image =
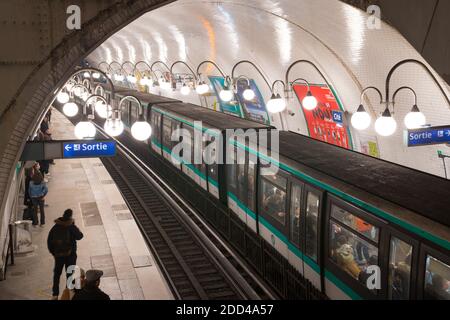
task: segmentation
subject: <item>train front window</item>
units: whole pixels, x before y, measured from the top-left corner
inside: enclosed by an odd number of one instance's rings
[[[424,291],[425,293],[424,298],[428,300],[450,300],[450,266],[443,262],[432,256],[428,255],[426,261],[426,268],[424,286]]]
[[[391,237],[390,248],[388,288],[388,296],[390,300],[408,300],[410,297],[411,262],[412,246],[397,238]]]
[[[261,181],[262,191],[262,212],[275,220],[284,226],[286,225],[286,190],[287,180],[281,176],[275,175],[266,175],[262,177]]]
[[[364,239],[357,233],[342,225],[337,222],[332,222],[330,225],[330,232],[329,255],[331,259],[340,269],[344,271],[356,280],[358,280],[363,286],[367,286],[367,283],[371,274],[367,268],[370,266],[378,265],[378,249],[376,245]]]
[[[290,215],[291,219],[290,224],[290,234],[291,240],[298,248],[300,245],[300,230],[301,212],[301,208],[302,202],[301,204],[302,189],[300,185],[293,184],[291,190],[291,198]]]
[[[331,211],[331,216],[338,221],[344,224],[362,235],[375,242],[378,242],[379,234],[379,229],[376,227],[368,223],[364,220],[354,215],[347,211],[342,208],[332,204]]]

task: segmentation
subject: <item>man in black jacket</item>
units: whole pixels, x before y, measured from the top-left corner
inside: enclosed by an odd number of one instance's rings
[[[85,285],[82,290],[77,290],[72,300],[110,300],[110,297],[99,288],[100,283],[100,279],[103,274],[102,270],[87,270],[85,280]]]
[[[72,217],[73,213],[72,209],[66,209],[63,216],[55,220],[55,224],[50,231],[47,242],[49,251],[54,257],[55,261],[53,284],[53,300],[57,300],[59,293],[59,283],[61,274],[64,266],[67,274],[68,267],[76,265],[77,255],[76,253],[77,249],[77,245],[76,241],[83,239],[83,234],[76,225]],[[66,275],[69,277],[70,273]]]

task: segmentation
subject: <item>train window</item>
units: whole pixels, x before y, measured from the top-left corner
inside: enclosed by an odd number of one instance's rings
[[[361,284],[365,286],[370,275],[366,270],[367,267],[371,265],[378,265],[378,249],[376,245],[364,239],[356,232],[354,232],[347,228],[337,222],[331,222],[330,227],[330,236],[329,255],[331,259],[339,268],[347,273],[355,279],[360,281]]]
[[[430,300],[450,300],[450,266],[432,256],[428,255],[426,261],[425,284],[424,288],[425,296],[424,294],[425,299]]]
[[[256,165],[250,160],[248,164],[248,174],[247,199],[247,204],[249,209],[253,211],[255,211],[255,180],[256,172],[255,174],[256,169]]]
[[[208,177],[212,179],[217,182],[218,180],[218,165],[216,161],[211,159],[216,159],[216,152],[217,152],[215,148],[211,147],[208,145],[207,149],[204,151],[210,153],[206,155],[207,162],[209,163],[213,162],[212,164],[208,165]]]
[[[291,219],[290,224],[290,236],[291,240],[298,248],[300,245],[300,232],[301,210],[302,201],[301,198],[302,194],[302,190],[301,185],[293,184],[291,190],[291,198],[290,196],[291,201],[290,214]]]
[[[193,164],[194,154],[194,146],[193,142],[194,136],[194,132],[193,128],[188,126],[184,126],[185,131],[181,131],[186,134],[183,134],[183,145],[187,147],[187,149],[190,149],[190,151],[186,150],[184,150],[183,155],[183,160],[188,162],[186,163],[191,164]]]
[[[230,164],[226,165],[227,170],[227,174],[228,190],[233,193],[236,194],[237,187],[236,178],[236,173],[237,167],[235,163],[236,155],[236,148],[231,146],[229,146],[227,151],[230,159]]]
[[[305,253],[311,258],[315,261],[317,261],[318,249],[317,238],[318,222],[318,218],[320,206],[320,200],[319,196],[311,192],[307,192],[306,205],[305,228]]]
[[[163,131],[162,142],[163,146],[164,146],[171,149],[171,145],[172,143],[171,139],[172,129],[172,122],[168,117],[164,116],[163,121]]]
[[[173,120],[172,119],[172,123],[171,134],[177,133],[175,141],[171,141],[170,147],[171,149],[177,144],[181,141],[181,135],[182,131],[180,130],[181,128],[181,124],[179,121]],[[169,138],[172,139],[172,137]]]
[[[246,184],[245,163],[245,154],[242,149],[237,149],[237,164],[236,168],[237,178],[237,194],[236,194],[241,202],[246,205],[247,203],[247,197],[248,197],[246,188]]]
[[[412,246],[409,244],[395,237],[392,237],[390,244],[389,272],[388,285],[388,296],[390,300],[408,300],[410,297],[410,288],[411,268]]]
[[[378,242],[379,234],[379,229],[376,227],[368,223],[362,219],[339,207],[335,205],[332,205],[331,210],[331,215],[333,218],[349,227],[366,237],[375,242]]]
[[[152,129],[153,135],[158,143],[159,142],[161,141],[161,133],[160,128],[161,130],[160,124],[161,126],[161,115],[155,112],[152,112]]]
[[[287,182],[286,178],[282,177],[278,175],[266,175],[262,177],[261,181],[262,191],[262,212],[269,216],[284,226],[286,225],[286,190]]]

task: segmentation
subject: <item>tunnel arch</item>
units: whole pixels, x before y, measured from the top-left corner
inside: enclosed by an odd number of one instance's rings
[[[22,150],[28,138],[35,129],[60,86],[68,79],[80,61],[106,40],[110,36],[128,24],[147,12],[169,3],[175,0],[125,0],[115,3],[101,11],[88,21],[83,24],[81,30],[73,32],[62,39],[46,58],[41,61],[24,80],[10,101],[0,114],[0,123],[2,138],[0,142],[0,195],[1,199],[0,222],[0,252],[3,252],[6,230],[12,213],[7,210],[13,200],[9,199],[11,186],[15,180],[15,169]],[[0,253],[0,262],[3,257]]]

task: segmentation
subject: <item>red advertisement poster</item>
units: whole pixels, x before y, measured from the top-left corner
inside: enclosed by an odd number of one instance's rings
[[[311,85],[310,89],[312,94],[318,100],[318,105],[316,109],[311,111],[306,110],[302,107],[308,128],[309,134],[312,138],[349,149],[353,149],[350,132],[343,122],[343,110],[340,103],[336,98],[332,89],[325,85]],[[300,84],[295,84],[293,87],[295,93],[300,102],[300,105],[308,90],[306,85]]]

